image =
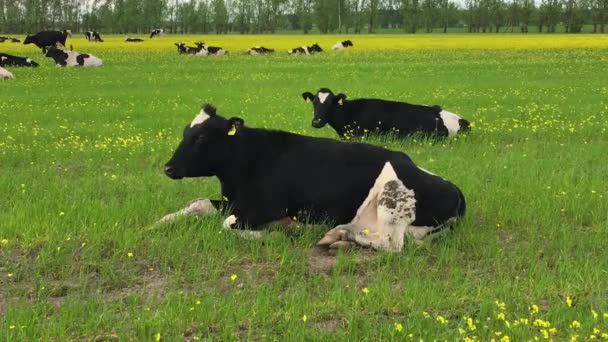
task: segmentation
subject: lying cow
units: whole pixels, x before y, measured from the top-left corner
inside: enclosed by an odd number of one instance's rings
[[[181,216],[210,214],[225,209],[231,212],[224,222],[224,227],[239,230],[251,229],[259,232],[265,225],[279,221],[288,222],[288,218],[304,215],[313,223],[331,221],[344,226],[338,226],[319,242],[323,245],[338,247],[346,240],[381,250],[400,250],[403,246],[403,234],[408,231],[418,240],[439,232],[443,226],[451,223],[465,212],[465,197],[455,185],[416,166],[406,154],[367,144],[342,142],[331,139],[309,137],[286,132],[245,127],[243,120],[235,117],[227,119],[217,114],[215,108],[207,104],[190,124],[185,127],[182,140],[165,167],[165,174],[174,180],[189,177],[219,177],[223,201],[204,199],[195,200],[179,212],[165,216],[158,222],[165,223],[170,222]]]
[[[248,49],[246,53],[250,55],[257,55],[274,53],[276,51],[275,50],[263,47],[264,46],[258,46]]]
[[[344,40],[346,41],[338,42],[332,46],[333,51],[334,50],[338,49],[342,49],[353,46],[353,44],[351,40]]]
[[[19,39],[10,37],[6,37],[2,36],[1,38],[0,36],[0,43],[4,43],[5,41],[9,41],[15,43],[17,43],[22,42]]]
[[[163,29],[155,29],[151,31],[150,38],[159,37],[164,34],[165,30]]]
[[[144,40],[140,38],[126,37],[125,40],[125,42],[143,42]]]
[[[86,31],[85,34],[85,39],[88,41],[99,42],[103,42],[102,38],[100,36],[99,32],[93,31]]]
[[[96,67],[102,65],[102,60],[90,54],[81,53],[74,51],[70,51],[61,49],[56,46],[50,46],[45,56],[53,58],[57,66],[68,67],[76,66],[89,67]]]
[[[14,75],[10,72],[2,67],[0,67],[0,79],[10,79],[14,78]]]
[[[33,67],[37,67],[40,65],[30,59],[31,58],[15,56],[3,53],[0,53],[0,66],[4,67],[5,66],[10,66]]]
[[[307,55],[312,54],[316,52],[321,52],[323,51],[321,47],[316,43],[311,46],[305,46],[294,48],[288,51],[289,54],[305,54]]]
[[[202,55],[224,55],[229,53],[224,48],[212,46],[209,46],[203,42],[197,42],[194,44],[198,47],[199,51],[197,54]]]
[[[443,110],[438,106],[431,106],[415,105],[407,103],[377,99],[364,99],[346,100],[346,95],[342,94],[335,95],[332,91],[326,88],[322,88],[314,95],[308,92],[301,94],[305,101],[312,102],[314,108],[312,126],[316,128],[321,128],[328,124],[336,131],[341,138],[346,139],[363,136],[367,133],[392,134],[399,136],[406,136],[416,133],[420,133],[443,137],[452,137],[460,131],[468,131],[470,122],[453,113]]]
[[[181,42],[178,42],[173,44],[177,46],[178,53],[181,54],[197,54],[201,49],[202,48],[196,47],[191,47]]]
[[[66,46],[66,41],[68,37],[71,37],[71,33],[68,29],[63,31],[41,31],[34,35],[28,35],[25,39],[23,43],[25,45],[33,43],[38,47],[41,48],[43,53],[46,53],[48,46],[54,46],[58,43],[62,45],[62,46]]]

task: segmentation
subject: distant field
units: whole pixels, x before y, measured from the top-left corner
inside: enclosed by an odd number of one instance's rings
[[[0,341],[87,340],[115,335],[124,340],[402,340],[446,340],[515,341],[535,339],[608,339],[608,162],[608,35],[442,35],[338,36],[167,36],[138,44],[123,43],[124,36],[104,36],[105,44],[88,43],[79,35],[67,41],[77,51],[93,53],[104,60],[104,67],[93,69],[57,68],[32,45],[0,43],[0,51],[31,57],[42,65],[35,69],[10,68],[17,79],[0,82],[0,242]],[[315,130],[310,126],[312,108],[299,95],[323,87],[345,93],[350,97],[378,97],[439,105],[470,120],[474,126],[470,135],[435,144],[415,139],[396,141],[372,138],[370,142],[408,153],[417,164],[458,184],[467,198],[468,214],[453,231],[440,240],[419,247],[412,243],[399,255],[356,250],[330,257],[312,248],[329,226],[306,226],[298,238],[275,231],[260,241],[248,241],[221,231],[221,218],[186,219],[162,229],[148,229],[151,223],[198,197],[219,197],[216,179],[169,180],[161,171],[202,102],[213,102],[225,116],[241,116],[249,126],[277,128],[308,135],[336,137],[330,128]],[[200,41],[227,48],[231,54],[220,57],[178,56],[173,41]],[[317,56],[287,56],[286,49],[316,42],[327,50]],[[246,56],[241,53],[255,44],[278,49],[275,56]],[[356,47],[343,51],[329,51],[334,42],[351,37]]]

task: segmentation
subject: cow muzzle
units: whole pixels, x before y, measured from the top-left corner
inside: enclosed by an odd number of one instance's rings
[[[321,128],[326,124],[325,120],[324,120],[320,118],[314,118],[312,122],[312,126],[315,128]]]
[[[183,175],[179,174],[178,170],[172,166],[168,165],[166,165],[164,169],[165,174],[170,178],[173,179],[180,179],[184,177]]]

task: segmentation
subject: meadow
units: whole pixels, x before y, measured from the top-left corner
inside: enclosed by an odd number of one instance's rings
[[[9,68],[17,78],[0,83],[0,341],[85,341],[302,340],[346,340],[503,341],[608,339],[608,162],[608,35],[452,35],[326,36],[166,36],[139,44],[125,44],[122,36],[104,36],[106,43],[88,43],[79,35],[67,40],[76,51],[92,53],[104,60],[102,68],[58,68],[33,45],[0,43],[1,52],[29,56],[42,65],[35,69]],[[219,198],[217,179],[170,180],[161,170],[180,140],[183,127],[192,120],[203,102],[213,103],[224,116],[241,116],[249,126],[277,128],[303,134],[337,138],[332,128],[312,129],[312,107],[300,98],[303,91],[314,92],[323,86],[351,97],[376,97],[439,105],[473,122],[470,134],[437,143],[418,138],[399,140],[372,138],[365,141],[408,153],[418,165],[456,183],[467,197],[467,214],[451,233],[421,247],[409,242],[402,253],[379,253],[357,248],[330,256],[314,246],[330,225],[305,225],[296,234],[276,231],[259,241],[245,240],[221,229],[222,217],[188,218],[158,229],[150,224],[198,197]],[[229,49],[230,55],[219,57],[179,56],[173,42],[198,40]],[[287,56],[287,49],[318,41],[327,51],[314,56]],[[255,44],[278,49],[274,56],[247,56],[242,53]],[[356,46],[352,50],[330,51],[329,46],[342,38],[351,38]]]

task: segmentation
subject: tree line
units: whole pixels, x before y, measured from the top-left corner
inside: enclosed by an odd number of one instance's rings
[[[608,0],[466,0],[462,3],[456,3],[450,0],[0,0],[0,31],[10,33],[28,33],[48,29],[70,29],[77,32],[94,30],[109,34],[146,33],[155,28],[164,28],[174,33],[238,33],[247,34],[286,31],[333,33],[373,33],[387,31],[412,33],[421,32],[447,32],[453,27],[465,32],[517,32],[526,33],[533,29],[538,32],[552,33],[561,30],[572,33],[582,32],[585,26],[592,32],[605,32],[608,19]]]

